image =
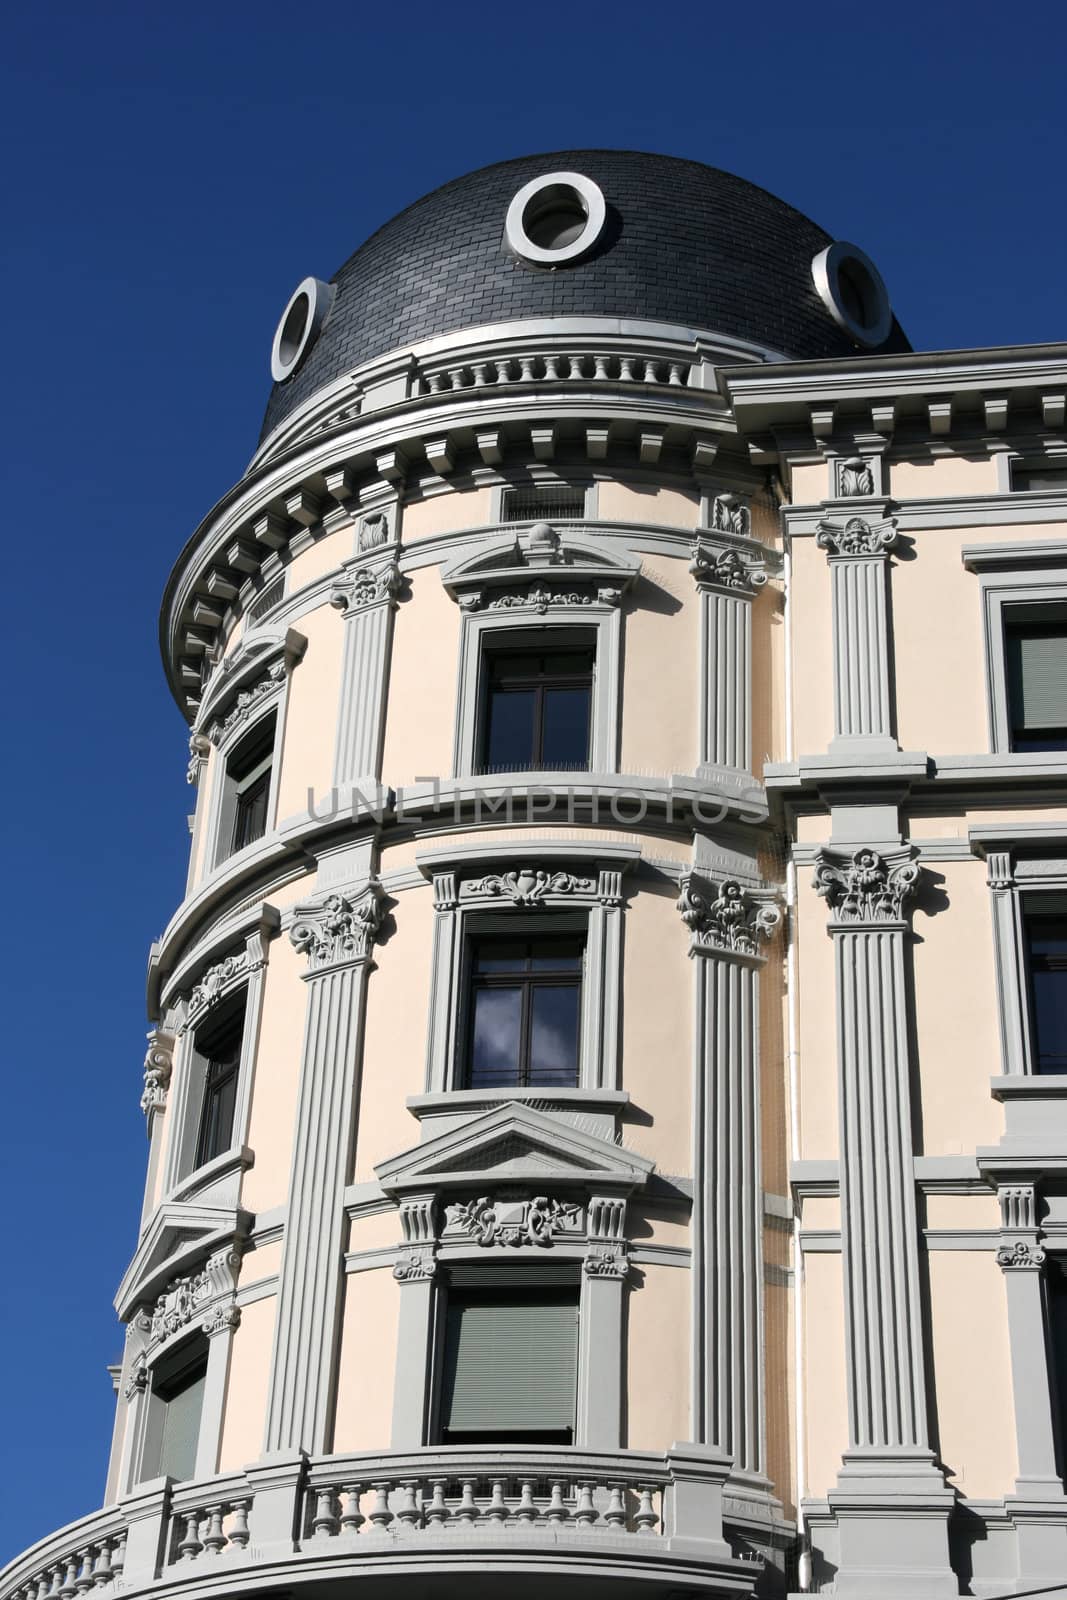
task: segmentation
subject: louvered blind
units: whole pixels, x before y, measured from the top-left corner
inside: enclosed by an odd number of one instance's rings
[[[573,1295],[541,1291],[524,1295],[451,1296],[447,1314],[441,1421],[448,1433],[556,1432],[574,1427],[578,1321],[577,1303]]]
[[[1016,729],[1039,730],[1067,727],[1067,620],[1062,625],[1042,623],[1022,623],[1011,626],[1007,633],[1007,656],[1012,722]]]
[[[205,1367],[201,1364],[191,1369],[174,1383],[166,1400],[161,1444],[159,1473],[182,1481],[194,1477],[206,1375]]]

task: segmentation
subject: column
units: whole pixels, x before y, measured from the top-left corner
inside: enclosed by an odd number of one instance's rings
[[[580,1353],[579,1358],[580,1383],[576,1443],[587,1450],[617,1450],[621,1447],[623,1375],[623,1298],[629,1271],[628,1248],[625,1235],[627,1201],[623,1196],[591,1195],[585,1212],[589,1246],[583,1265],[579,1322]]]
[[[898,750],[892,726],[888,637],[888,553],[897,539],[895,521],[887,517],[873,522],[854,516],[841,525],[820,521],[816,542],[827,551],[831,571],[835,733],[832,748],[843,754],[842,747],[856,756]]]
[[[746,558],[732,545],[697,539],[690,568],[700,594],[701,616],[700,714],[698,772],[702,774],[706,768],[726,768],[751,771],[751,607],[756,590],[767,582],[767,575],[756,561]]]
[[[920,870],[907,847],[889,859],[868,848],[843,857],[821,852],[816,864],[815,888],[831,905],[830,933],[835,943],[842,1234],[849,1438],[837,1489],[828,1497],[840,1529],[840,1565],[835,1586],[838,1596],[958,1594],[958,1583],[949,1565],[947,1523],[954,1498],[934,1460],[928,1437],[911,1121],[907,1009],[904,971],[905,907],[916,891]]]
[[[749,893],[732,880],[699,888],[689,876],[683,880],[678,908],[691,934],[690,955],[696,960],[696,1010],[693,1109],[694,1147],[692,1412],[694,1439],[733,1458],[732,1478],[762,1494],[770,1490],[765,1474],[762,1199],[758,1027],[758,980],[762,945],[778,927],[782,914],[774,905]]]
[[[393,555],[375,565],[359,559],[345,564],[345,576],[331,588],[330,603],[343,613],[345,629],[333,782],[337,788],[354,785],[371,791],[381,776],[386,704],[394,616],[400,579]]]
[[[1030,1182],[1009,1182],[997,1187],[1001,1213],[1001,1240],[996,1259],[1003,1272],[1007,1304],[1018,1466],[1014,1496],[1006,1497],[1006,1509],[1017,1529],[1019,1577],[1026,1580],[1061,1579],[1067,1568],[1067,1501],[1057,1466],[1043,1284],[1046,1256],[1039,1239],[1035,1186]]]
[[[308,957],[308,995],[284,1248],[279,1288],[265,1447],[267,1453],[305,1451],[314,1454],[327,1449],[332,1417],[339,1321],[343,1286],[342,1259],[344,1240],[343,1196],[354,1141],[367,973],[372,967],[371,952],[382,918],[383,891],[374,877],[350,896],[334,891],[319,902],[297,908],[290,935],[296,949]]]
[[[199,1479],[214,1476],[218,1469],[234,1333],[240,1322],[240,1309],[236,1304],[235,1297],[242,1256],[241,1247],[227,1246],[210,1256],[204,1269],[211,1303],[201,1326],[208,1343],[208,1357],[194,1477]]]
[[[391,1441],[393,1450],[417,1449],[426,1443],[436,1271],[436,1236],[433,1213],[435,1195],[427,1193],[406,1196],[399,1206],[403,1241],[392,1275],[401,1284]]]
[[[144,1086],[140,1103],[145,1116],[149,1147],[142,1215],[142,1226],[154,1207],[165,1125],[165,1115],[173,1066],[173,1060],[176,1037],[164,1029],[152,1029],[147,1036],[147,1048],[144,1064]]]

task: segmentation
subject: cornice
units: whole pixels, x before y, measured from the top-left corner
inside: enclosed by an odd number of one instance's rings
[[[851,517],[875,504],[879,514],[891,513],[898,532],[917,532],[929,529],[984,528],[1067,523],[1067,490],[1012,491],[973,495],[919,498],[833,501],[782,506],[780,514],[784,531],[791,538],[816,537],[827,513]],[[989,545],[994,562],[998,551],[1015,551],[1019,567],[1044,560],[1053,561],[1065,555],[1063,540],[1020,542],[1010,546]],[[967,546],[964,553],[965,564],[982,562],[984,546]],[[999,564],[1011,564],[1006,553]]]

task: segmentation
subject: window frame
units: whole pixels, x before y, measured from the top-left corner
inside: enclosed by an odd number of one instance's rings
[[[234,729],[229,737],[218,745],[216,757],[218,763],[209,831],[212,869],[221,867],[235,856],[255,847],[272,832],[275,824],[279,776],[282,718],[279,706],[273,700],[260,715]],[[263,834],[245,844],[239,846],[236,841],[241,794],[261,779],[264,773],[269,773]],[[272,723],[268,752],[242,779],[235,778],[232,768],[243,747],[262,739],[267,722]]]
[[[200,1403],[193,1471],[188,1478],[175,1480],[180,1483],[192,1482],[199,1476],[198,1467],[206,1440],[205,1420],[210,1421],[208,1414],[208,1393],[210,1358],[210,1342],[203,1334],[186,1332],[181,1338],[163,1344],[151,1358],[147,1371],[147,1385],[133,1479],[135,1485],[161,1476],[168,1402],[162,1392],[164,1387],[194,1367],[199,1368],[203,1386]]]
[[[598,640],[595,630],[555,628],[546,635],[544,629],[534,628],[502,631],[500,640],[493,644],[493,634],[488,633],[483,637],[478,690],[479,701],[474,764],[478,769],[476,775],[490,779],[507,777],[513,771],[532,772],[569,771],[584,773],[589,772],[593,749],[593,730],[596,692]],[[493,674],[494,664],[510,656],[531,655],[546,658],[555,655],[579,655],[588,651],[592,658],[588,676],[588,709],[585,765],[572,768],[549,767],[531,751],[531,762],[525,767],[490,770],[486,761],[490,728],[490,709],[494,691]],[[533,735],[536,746],[544,748],[544,689],[555,682],[571,688],[581,679],[581,687],[586,687],[586,674],[572,673],[573,683],[568,683],[566,674],[555,680],[551,674],[541,671],[526,680],[534,689],[537,711]],[[515,691],[504,688],[504,694]]]
[[[209,1016],[194,1034],[194,1050],[203,1067],[203,1079],[200,1091],[196,1141],[191,1171],[197,1171],[232,1151],[237,1114],[245,1031],[247,1027],[247,991],[237,991],[222,1016]],[[229,1128],[225,1141],[218,1143],[218,1132],[212,1131],[211,1143],[219,1147],[208,1150],[209,1109],[219,1098],[218,1091],[233,1084],[232,1107],[229,1117]],[[221,1036],[230,1045],[232,1060],[220,1059],[219,1042]]]
[[[1067,930],[1067,895],[1047,891],[1043,894],[1024,894],[1021,908],[1023,943],[1023,966],[1026,1008],[1027,1050],[1031,1074],[1041,1079],[1067,1075],[1067,1031],[1063,1039],[1064,1049],[1060,1052],[1064,1060],[1064,1066],[1059,1070],[1042,1071],[1040,1058],[1034,984],[1034,965],[1031,945],[1034,922],[1056,922]],[[1043,899],[1057,901],[1055,908],[1046,909],[1040,904]]]
[[[1007,630],[1011,608],[1039,609],[1046,605],[1067,607],[1067,542],[1061,539],[1005,544],[966,545],[961,553],[965,568],[979,576],[983,627],[990,753],[1032,763],[1037,760],[1067,764],[1067,752],[1023,752],[1012,750],[1012,725],[1007,666]]]
[[[577,481],[552,478],[535,478],[527,482],[509,481],[494,485],[491,498],[490,521],[509,528],[521,528],[546,520],[549,524],[596,520],[598,513],[598,485],[595,480]],[[584,492],[584,510],[566,516],[539,514],[520,519],[508,520],[505,516],[506,503],[510,495],[529,490],[543,490],[547,493],[555,490],[578,491]]]

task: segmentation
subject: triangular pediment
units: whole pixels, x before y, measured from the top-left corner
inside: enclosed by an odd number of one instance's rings
[[[653,1170],[654,1163],[600,1137],[575,1129],[556,1118],[523,1105],[508,1104],[487,1112],[378,1165],[375,1170],[385,1192],[397,1194],[462,1186],[471,1183],[536,1183],[549,1176],[555,1183],[626,1192],[642,1185]]]
[[[167,1202],[157,1209],[141,1238],[116,1294],[115,1306],[120,1318],[127,1319],[136,1305],[159,1294],[169,1280],[178,1275],[190,1262],[210,1252],[228,1240],[246,1233],[252,1219],[248,1213],[231,1207],[204,1206],[193,1203]]]

